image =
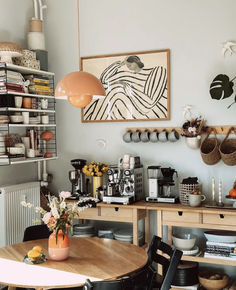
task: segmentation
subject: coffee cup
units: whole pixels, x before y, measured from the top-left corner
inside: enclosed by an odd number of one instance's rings
[[[192,207],[197,207],[201,205],[201,202],[205,201],[206,197],[205,195],[197,194],[190,194],[188,195],[189,199],[189,205]]]
[[[180,136],[178,132],[174,129],[168,134],[168,140],[171,142],[175,142],[179,140]]]
[[[123,136],[123,141],[127,143],[130,143],[132,141],[131,136],[132,138],[132,133],[133,132],[130,131],[126,132]]]
[[[149,140],[150,138],[150,141],[154,143],[158,142],[158,136],[159,134],[157,130],[154,130],[150,135]]]
[[[140,137],[141,135],[140,131],[138,129],[136,132],[132,133],[132,137],[131,138],[133,142],[137,143],[141,141]]]
[[[23,123],[25,124],[29,124],[29,112],[22,112],[23,119]]]
[[[160,131],[158,138],[160,142],[167,142],[168,140],[168,133],[164,128],[164,131],[163,129],[161,133]]]
[[[20,96],[16,96],[14,97],[15,103],[15,107],[17,108],[21,108],[22,106],[22,102],[23,98]]]
[[[146,130],[142,132],[140,136],[141,141],[145,143],[150,141],[149,136],[150,138],[150,132],[147,130]]]

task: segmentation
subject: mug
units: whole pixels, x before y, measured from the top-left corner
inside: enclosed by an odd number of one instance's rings
[[[150,141],[154,143],[158,142],[158,136],[159,134],[157,130],[154,130],[150,135],[149,140],[150,138]]]
[[[192,207],[197,207],[201,205],[201,202],[205,201],[206,197],[205,195],[197,194],[190,194],[188,195],[189,199],[189,205]]]
[[[35,157],[35,150],[33,149],[27,149],[27,157],[31,158]]]
[[[29,112],[22,112],[23,119],[23,123],[25,124],[29,124]]]
[[[167,142],[168,140],[168,134],[166,130],[164,128],[164,131],[163,129],[161,133],[160,131],[158,138],[160,142]]]
[[[21,108],[22,104],[22,102],[23,98],[20,96],[16,96],[14,97],[15,103],[15,107],[17,108]]]
[[[145,143],[150,141],[149,136],[150,138],[150,132],[147,130],[145,130],[145,131],[141,133],[140,137],[141,141]]]
[[[168,134],[168,140],[171,142],[175,142],[179,140],[180,136],[178,132],[174,129]]]
[[[132,140],[131,136],[132,138],[132,133],[133,132],[130,131],[126,132],[123,136],[123,141],[127,143],[130,143]]]
[[[49,116],[47,115],[43,115],[42,114],[41,119],[42,124],[48,124],[49,122]]]
[[[131,138],[133,142],[137,143],[141,141],[140,137],[141,135],[140,131],[138,129],[136,132],[132,133],[132,137]]]

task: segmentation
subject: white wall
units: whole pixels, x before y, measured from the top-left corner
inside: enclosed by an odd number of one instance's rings
[[[230,189],[236,176],[236,167],[225,166],[222,162],[214,166],[207,166],[202,162],[199,151],[195,151],[186,147],[183,140],[174,144],[127,144],[122,141],[122,135],[127,127],[170,126],[179,126],[183,123],[182,108],[185,104],[193,104],[195,112],[200,112],[207,120],[207,124],[223,125],[236,123],[236,105],[229,110],[225,109],[232,99],[219,102],[211,100],[209,93],[209,86],[214,77],[220,73],[225,73],[232,77],[236,75],[236,55],[223,58],[221,54],[222,42],[229,40],[236,40],[235,26],[236,22],[235,18],[236,4],[233,0],[222,1],[218,0],[199,1],[187,0],[170,1],[152,0],[145,1],[137,0],[99,0],[80,0],[81,56],[90,56],[117,53],[154,50],[166,48],[170,48],[171,52],[170,68],[171,72],[171,120],[159,122],[81,123],[81,112],[67,103],[57,101],[57,121],[58,127],[57,134],[59,157],[58,161],[50,162],[49,168],[54,175],[54,189],[69,189],[68,170],[72,169],[69,162],[73,158],[84,158],[88,160],[96,160],[111,163],[117,162],[118,157],[128,152],[140,156],[145,167],[152,164],[156,164],[172,166],[179,172],[180,177],[197,176],[204,185],[204,193],[209,194],[211,177],[222,178],[224,194]],[[49,2],[47,33],[50,62],[50,70],[56,72],[57,79],[78,68],[76,0],[61,1]],[[107,147],[103,149],[98,144],[96,140],[101,138],[107,140]]]
[[[26,48],[27,44],[26,41],[26,37],[28,30],[28,24],[29,20],[33,15],[33,11],[32,0],[25,0],[21,1],[17,0],[0,0],[1,13],[0,22],[0,41],[6,41],[15,42],[19,44],[22,48]],[[4,166],[0,166],[0,186],[7,184],[13,184],[35,180],[37,176],[37,166],[34,164],[28,164],[26,165],[18,165]]]

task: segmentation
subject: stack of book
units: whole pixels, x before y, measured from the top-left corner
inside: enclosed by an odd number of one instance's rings
[[[48,78],[43,76],[39,76],[31,74],[32,75],[26,75],[25,78],[26,79],[30,81],[29,89],[29,93],[43,95],[52,95],[52,90],[50,86],[50,82]]]
[[[24,93],[23,85],[24,81],[24,79],[20,72],[10,71],[9,70],[6,72],[3,70],[1,70],[0,73],[0,92],[5,93],[7,92],[5,91],[19,92]]]
[[[236,262],[236,243],[224,243],[207,241],[206,244],[206,249],[203,257],[220,259],[231,260],[235,260]]]

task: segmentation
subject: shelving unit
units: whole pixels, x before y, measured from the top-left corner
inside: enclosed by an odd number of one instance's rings
[[[36,78],[44,77],[47,81],[47,86],[50,87],[52,94],[54,91],[54,73],[29,68],[10,64],[0,63],[1,80],[0,101],[0,115],[4,116],[5,114],[9,119],[9,123],[0,122],[0,135],[4,137],[6,147],[11,147],[7,142],[12,135],[25,136],[27,132],[31,132],[37,141],[33,141],[36,146],[38,154],[35,158],[13,158],[17,156],[8,155],[4,161],[0,157],[0,165],[4,165],[24,163],[39,162],[45,160],[50,160],[57,159],[56,140],[56,122],[55,99],[53,95],[44,95],[32,93],[8,90],[9,80],[8,71],[19,72],[24,76],[33,74]],[[46,124],[34,122],[33,121],[28,124],[10,122],[9,116],[17,114],[19,115],[24,112],[29,112],[29,117],[35,117],[47,114],[50,122]],[[14,96],[21,96],[22,98],[29,97],[35,100],[36,107],[30,108],[24,108],[23,106],[19,108],[15,107]],[[41,134],[46,131],[52,132],[54,137],[49,141],[46,147],[46,141],[40,138]],[[48,99],[48,105],[47,109],[41,109],[39,105],[42,99]],[[52,156],[45,158],[43,157],[48,149]],[[0,144],[0,150],[4,143],[1,139]],[[3,148],[2,150],[0,155],[3,155]],[[5,153],[7,155],[7,148]],[[4,78],[5,80],[5,87],[4,84]]]

